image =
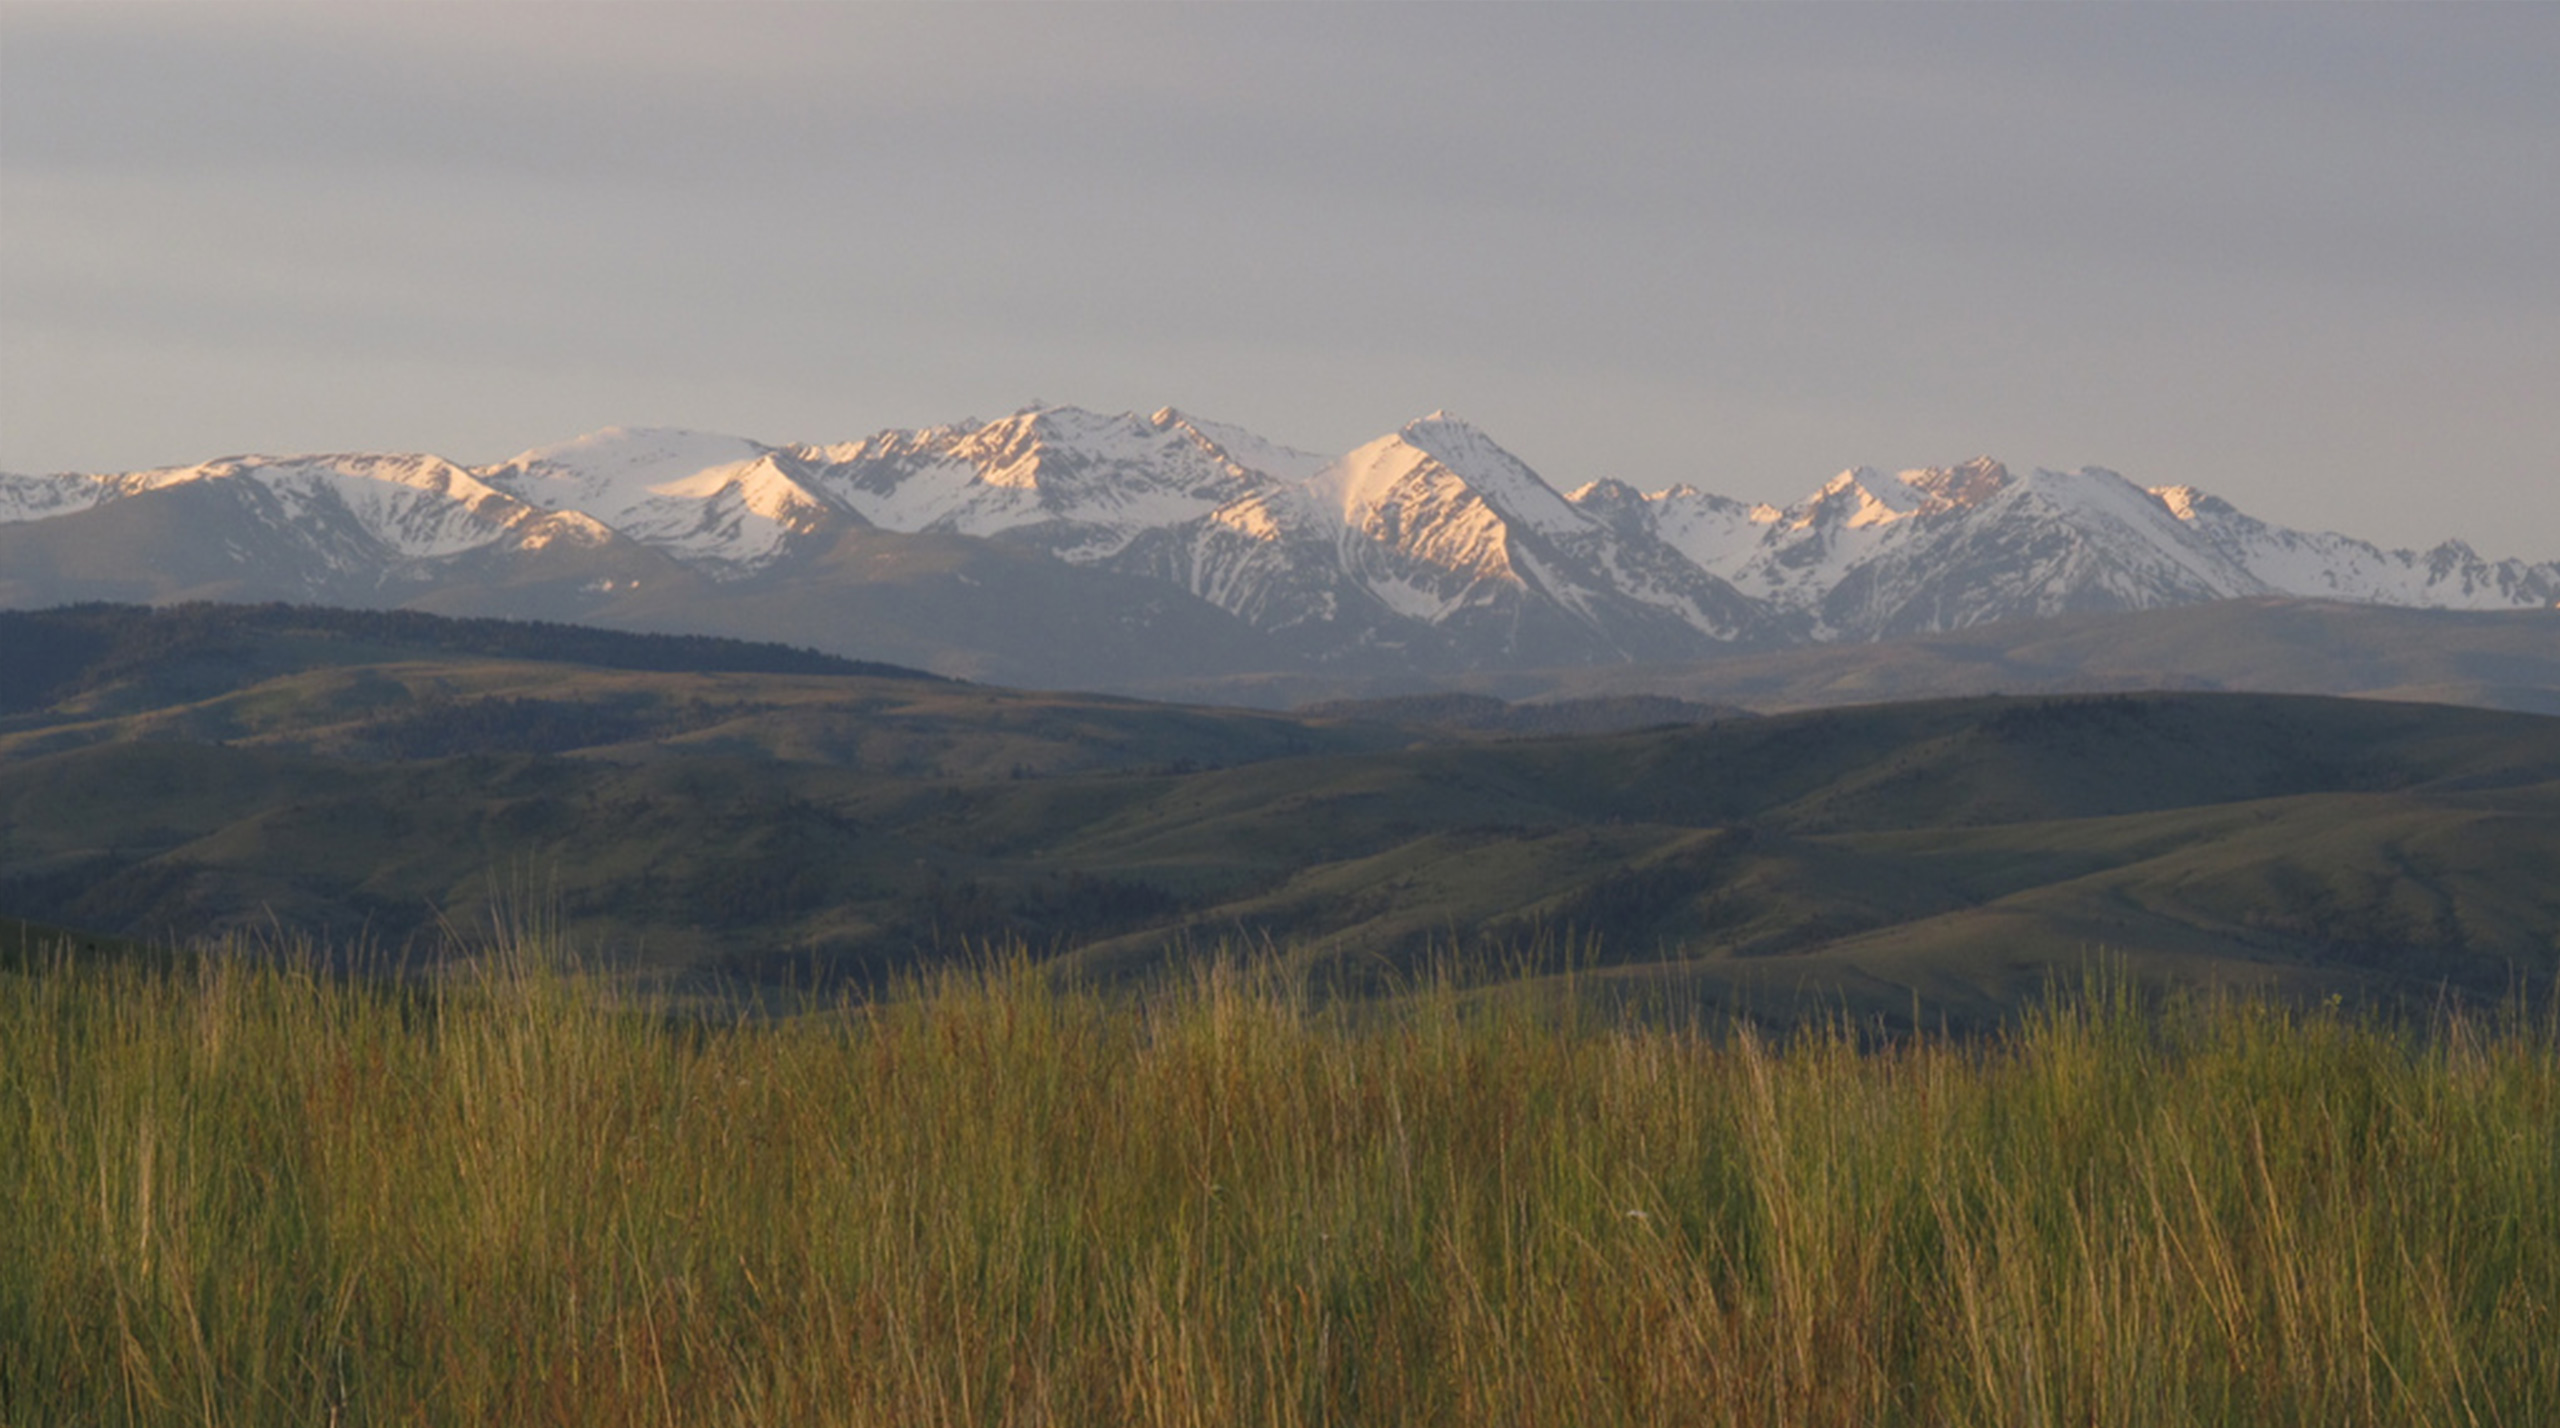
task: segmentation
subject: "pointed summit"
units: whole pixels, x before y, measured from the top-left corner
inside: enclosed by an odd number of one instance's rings
[[[2005,465],[1985,455],[1953,467],[1912,470],[1901,473],[1900,481],[1928,495],[1930,510],[1981,505],[2009,487],[2013,480]]]
[[[1540,475],[1474,425],[1442,409],[1405,424],[1397,434],[1360,449],[1382,456],[1399,449],[1417,454],[1509,518],[1549,532],[1589,529],[1591,522]],[[1384,464],[1372,462],[1372,471],[1385,470]]]
[[[0,598],[31,602],[127,589],[145,598],[255,593],[263,597],[518,601],[517,588],[549,591],[519,613],[589,614],[648,591],[618,619],[665,619],[676,589],[742,584],[758,600],[917,549],[946,560],[972,539],[1002,548],[967,556],[1038,574],[1041,590],[1088,589],[1125,629],[1154,628],[1143,609],[1213,609],[1311,668],[1421,670],[1620,659],[1692,659],[1721,646],[1877,638],[2057,612],[2136,609],[2265,592],[2421,606],[2549,608],[2560,595],[2560,564],[2487,560],[2458,542],[2422,554],[2266,525],[2191,487],[2141,488],[2106,470],[2012,470],[1985,456],[1947,467],[1845,470],[1784,511],[1732,501],[1665,474],[1577,470],[1570,497],[1470,421],[1437,409],[1335,458],[1296,451],[1168,405],[1137,415],[1036,402],[995,420],[886,431],[847,445],[776,445],[677,428],[608,428],[476,470],[407,455],[254,456],[122,475],[0,476],[0,527],[17,567],[0,560]],[[43,572],[79,540],[113,547],[114,585],[77,585]]]
[[[1816,491],[1814,496],[1789,512],[1791,526],[1800,529],[1818,526],[1860,529],[1891,524],[1922,509],[1927,497],[1896,477],[1888,476],[1872,467],[1862,466],[1840,473]]]

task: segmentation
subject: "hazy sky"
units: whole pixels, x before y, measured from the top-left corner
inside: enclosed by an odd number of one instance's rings
[[[2107,465],[2147,484],[2197,483],[2267,518],[2413,545],[2460,534],[2489,554],[2560,558],[2560,6],[1458,6],[36,5],[0,0],[0,469],[124,469],[256,450],[421,449],[476,463],[609,424],[690,426],[778,441],[830,441],[1052,402],[1143,412],[1168,403],[1305,448],[1338,452],[1437,407],[1471,418],[1563,487],[1604,476],[1785,501],[1849,464]]]

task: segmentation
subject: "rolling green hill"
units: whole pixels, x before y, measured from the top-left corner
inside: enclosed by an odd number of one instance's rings
[[[1390,986],[1422,960],[1456,957],[1529,981],[1572,969],[1578,986],[1677,1002],[1989,1017],[2104,949],[2142,972],[2310,992],[2458,988],[2491,996],[2560,965],[2560,720],[2494,711],[2321,698],[2183,693],[1932,701],[1567,737],[1499,738],[1365,717],[1313,718],[985,688],[873,668],[836,672],[739,668],[775,656],[626,649],[612,669],[513,630],[328,631],[275,611],[222,633],[232,649],[129,633],[121,655],[58,662],[34,705],[0,715],[0,913],[135,938],[283,926],[342,944],[422,951],[529,889],[597,956],[664,973],[824,985],[1012,940],[1102,977],[1241,943],[1348,986]]]

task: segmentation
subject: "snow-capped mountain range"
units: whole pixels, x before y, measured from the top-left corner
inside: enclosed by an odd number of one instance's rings
[[[757,635],[990,676],[1037,680],[1087,668],[1108,684],[1128,665],[1432,670],[1691,658],[1723,648],[1882,639],[2017,618],[2279,594],[2409,606],[2496,609],[2560,604],[2560,562],[2489,561],[2458,541],[2421,553],[2271,526],[2184,485],[2147,488],[2102,469],[2014,473],[1987,458],[1948,468],[1845,471],[1793,506],[1748,505],[1677,483],[1651,490],[1610,478],[1562,491],[1469,424],[1438,412],[1337,457],[1302,452],[1170,409],[1139,417],[1053,407],[827,446],[778,445],[677,430],[611,429],[476,469],[421,455],[247,456],[137,474],[0,476],[0,605],[81,599],[285,599],[506,614]]]

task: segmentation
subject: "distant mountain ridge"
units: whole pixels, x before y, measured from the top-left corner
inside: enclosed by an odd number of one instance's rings
[[[1335,458],[1303,452],[1168,408],[1146,416],[1038,406],[992,421],[884,432],[846,445],[778,445],[688,431],[611,429],[476,469],[424,455],[240,456],[182,468],[108,475],[0,476],[0,607],[92,600],[287,600],[776,639],[998,681],[1116,687],[1144,677],[1296,669],[1421,673],[1694,659],[1723,651],[1890,639],[2009,620],[2277,595],[2450,609],[2517,609],[2560,604],[2560,561],[2489,560],[2458,540],[2422,553],[2268,525],[2191,486],[2143,487],[2104,469],[2015,473],[1988,458],[1953,467],[1847,471],[1787,508],[1748,505],[1677,483],[1647,489],[1612,478],[1561,491],[1472,425],[1438,412]]]

